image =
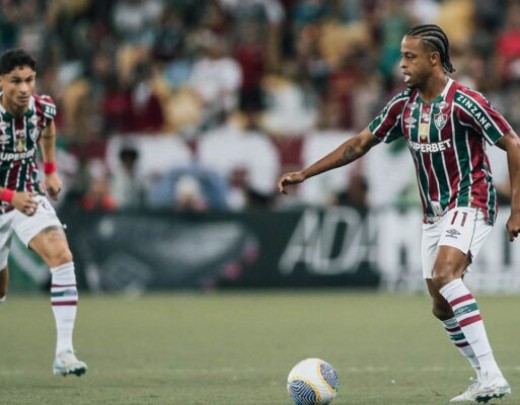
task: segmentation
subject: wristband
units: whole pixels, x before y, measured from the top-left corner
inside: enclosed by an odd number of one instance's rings
[[[46,175],[52,174],[52,173],[56,172],[56,163],[54,162],[44,162],[43,165],[43,170]]]
[[[10,203],[12,200],[14,195],[14,191],[10,189],[5,188],[4,187],[0,193],[0,201],[2,201]]]

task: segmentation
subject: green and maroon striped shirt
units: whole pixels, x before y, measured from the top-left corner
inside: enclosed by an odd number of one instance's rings
[[[28,110],[22,117],[14,117],[7,112],[2,104],[0,104],[0,186],[17,191],[34,191],[43,193],[38,180],[38,171],[36,163],[37,146],[43,129],[47,127],[56,115],[56,108],[52,99],[47,96],[40,96],[35,94],[31,97]],[[13,208],[7,203],[3,202],[0,206],[0,214]]]
[[[414,161],[424,213],[424,222],[431,222],[453,207],[475,207],[482,210],[491,225],[495,222],[497,207],[496,191],[492,179],[491,168],[485,150],[485,141],[493,145],[505,134],[512,129],[500,113],[495,110],[482,94],[467,88],[457,82],[450,79],[442,94],[428,104],[421,99],[417,89],[408,89],[394,97],[385,107],[379,116],[369,124],[369,130],[382,141],[388,143],[402,136],[406,139]]]

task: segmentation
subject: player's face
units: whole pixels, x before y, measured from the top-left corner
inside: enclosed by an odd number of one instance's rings
[[[35,85],[36,72],[31,68],[27,66],[21,66],[15,68],[10,72],[0,76],[0,81],[3,93],[2,100],[2,104],[8,111],[19,112],[20,110],[24,111],[28,109],[30,98],[34,91]]]
[[[405,36],[401,43],[401,61],[400,66],[404,76],[404,80],[408,87],[421,86],[430,75],[432,71],[432,51],[427,49],[427,48],[422,42],[421,38],[417,37]]]

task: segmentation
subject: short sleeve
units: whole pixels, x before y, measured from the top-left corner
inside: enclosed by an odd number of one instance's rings
[[[511,126],[507,121],[491,104],[483,95],[475,91],[467,90],[464,92],[459,92],[456,97],[456,102],[459,107],[459,119],[461,123],[470,126],[484,137],[489,144],[495,144],[504,135],[512,130]]]
[[[50,96],[45,95],[41,95],[43,96],[40,96],[40,100],[41,112],[45,120],[45,126],[46,126],[52,121],[55,119],[57,112],[56,106],[53,100]]]
[[[409,98],[408,92],[403,92],[396,96],[385,106],[381,112],[368,126],[369,131],[380,140],[386,143],[389,143],[399,138],[403,135],[401,127],[401,118],[403,107]]]

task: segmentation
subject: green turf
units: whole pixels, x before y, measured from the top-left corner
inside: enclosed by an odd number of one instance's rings
[[[6,304],[0,306],[0,404],[196,404],[227,405],[291,404],[286,393],[285,383],[288,372],[296,362],[307,357],[320,357],[328,361],[337,369],[340,379],[340,392],[333,404],[399,405],[406,404],[418,405],[443,404],[467,386],[472,373],[467,363],[450,344],[437,322],[430,316],[429,301],[425,296],[362,294],[340,291],[324,292],[304,291],[289,293],[196,294],[177,293],[131,298],[118,296],[98,297],[82,295],[80,303],[75,342],[79,357],[88,363],[89,371],[84,377],[56,377],[51,374],[54,339],[53,319],[47,297],[10,296]],[[518,339],[520,332],[520,299],[516,297],[481,297],[479,301],[497,357],[513,388],[513,397],[497,402],[503,405],[520,403],[515,391],[520,385],[520,361]]]

